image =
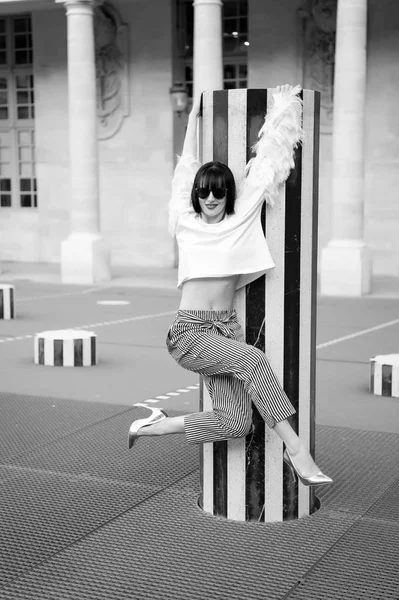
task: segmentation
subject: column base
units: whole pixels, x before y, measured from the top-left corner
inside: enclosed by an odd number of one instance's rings
[[[98,235],[88,234],[73,234],[61,243],[61,279],[62,283],[78,284],[92,284],[111,280],[110,261],[109,251],[102,237]]]
[[[321,258],[320,291],[321,295],[342,296],[361,296],[370,293],[371,289],[371,259],[369,251],[363,242],[359,242],[348,240],[337,240],[329,243],[327,247],[322,250]]]

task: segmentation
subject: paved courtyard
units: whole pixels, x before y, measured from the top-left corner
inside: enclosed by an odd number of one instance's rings
[[[165,350],[166,330],[179,301],[174,270],[122,273],[106,286],[61,286],[55,268],[4,266],[0,281],[15,284],[17,320],[0,322],[0,475],[1,481],[0,598],[31,599],[199,599],[203,600],[258,599],[399,599],[399,500],[399,399],[374,396],[368,393],[369,358],[377,354],[398,353],[399,327],[399,303],[395,288],[363,299],[318,299],[316,447],[318,463],[334,478],[334,485],[320,492],[321,509],[310,517],[291,522],[270,524],[240,523],[217,519],[203,513],[198,507],[199,451],[187,445],[182,436],[141,440],[132,452],[127,451],[126,432],[131,421],[147,414],[137,403],[165,407],[173,416],[198,409],[198,378],[177,366]],[[33,335],[42,330],[81,326],[96,332],[99,364],[94,368],[74,369],[44,367],[33,364]]]

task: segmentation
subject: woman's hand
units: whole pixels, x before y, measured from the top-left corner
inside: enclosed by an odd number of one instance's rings
[[[202,95],[202,93],[198,93],[193,99],[192,110],[191,108],[190,117],[196,118],[201,116]]]

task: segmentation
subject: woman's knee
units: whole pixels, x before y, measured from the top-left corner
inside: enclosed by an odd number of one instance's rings
[[[244,437],[250,433],[252,429],[252,417],[248,415],[247,419],[241,419],[227,425],[224,425],[224,429],[228,432],[229,436],[236,438],[240,438]]]
[[[240,424],[240,426],[236,428],[235,434],[234,437],[240,438],[244,437],[250,433],[252,429],[252,419],[251,421],[247,421],[244,423]]]
[[[252,374],[254,370],[258,369],[260,367],[264,367],[268,369],[269,363],[265,354],[263,351],[253,346],[248,346],[247,354],[246,355],[246,359],[242,366],[244,367],[244,371],[246,371],[250,374]]]

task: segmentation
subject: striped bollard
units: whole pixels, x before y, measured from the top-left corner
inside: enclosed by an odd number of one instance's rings
[[[14,295],[14,286],[9,284],[0,284],[0,319],[6,320],[15,319]]]
[[[315,349],[316,319],[318,175],[320,93],[303,89],[303,126],[306,139],[296,152],[295,167],[273,208],[264,206],[262,213],[262,223],[276,268],[236,293],[235,306],[247,342],[264,351],[297,412],[290,422],[315,456]],[[288,468],[283,462],[283,443],[266,425],[253,405],[254,432],[245,438],[203,445],[201,461],[201,504],[206,512],[236,520],[270,522],[294,519],[311,514],[315,510],[317,501],[311,488],[295,483]],[[240,89],[226,91],[204,92],[203,97],[203,114],[200,141],[203,163],[214,159],[229,164],[238,184],[244,172],[245,165],[252,156],[251,148],[263,123],[267,107],[268,89]],[[201,403],[203,411],[213,409],[208,392],[201,381]]]
[[[49,366],[82,367],[92,366],[97,364],[96,346],[96,333],[87,331],[70,329],[62,330],[46,331],[36,334],[34,340],[34,362],[40,365]]]
[[[379,355],[370,359],[370,392],[376,395],[399,398],[399,354],[390,354],[388,355]]]

